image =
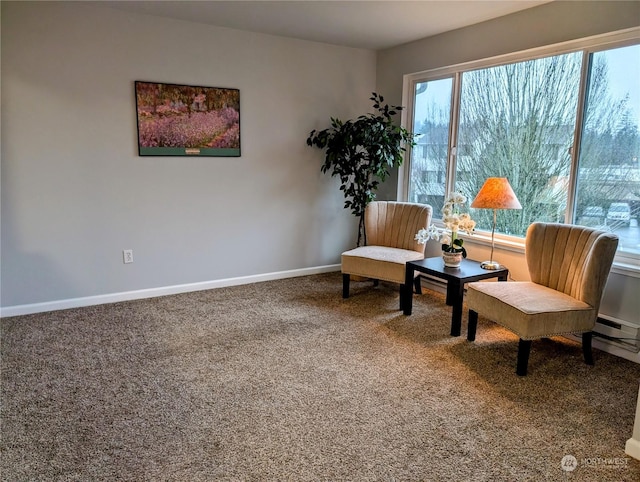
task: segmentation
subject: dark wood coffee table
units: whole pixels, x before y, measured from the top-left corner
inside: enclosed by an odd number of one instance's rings
[[[465,283],[487,279],[496,278],[500,281],[507,281],[509,272],[507,268],[503,268],[495,270],[487,270],[480,267],[480,262],[463,258],[460,268],[453,268],[445,267],[442,257],[434,257],[416,261],[406,262],[406,275],[404,288],[402,292],[403,299],[402,304],[404,315],[411,315],[412,309],[413,288],[415,272],[423,273],[435,277],[446,280],[447,284],[446,304],[452,306],[451,336],[460,336],[464,290]]]

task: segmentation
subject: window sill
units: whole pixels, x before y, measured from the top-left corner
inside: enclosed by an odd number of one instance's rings
[[[501,236],[495,236],[495,247],[499,249],[524,254],[525,246],[525,241],[521,238],[508,238]],[[491,247],[491,234],[483,231],[474,233],[473,236],[461,235],[465,243],[481,245]]]
[[[622,275],[631,277],[640,278],[640,266],[637,260],[631,261],[627,258],[619,259],[621,258],[617,255],[612,267],[611,272]]]
[[[628,255],[617,253],[610,272],[617,274],[636,278],[640,278],[640,259]],[[495,238],[495,248],[498,249],[518,253],[524,255],[525,249],[525,240],[521,238],[508,238],[501,236]],[[472,236],[462,235],[464,242],[473,245],[473,244],[491,247],[491,234],[483,231],[484,232],[477,232]]]

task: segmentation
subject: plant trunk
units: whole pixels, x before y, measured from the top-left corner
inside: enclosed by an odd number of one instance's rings
[[[364,220],[364,213],[360,215],[358,232],[357,247],[363,246],[367,245],[366,234],[366,226]]]

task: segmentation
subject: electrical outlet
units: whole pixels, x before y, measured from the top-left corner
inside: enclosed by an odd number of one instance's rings
[[[132,263],[133,263],[133,250],[131,249],[125,249],[127,250],[123,250],[123,261],[125,264]]]

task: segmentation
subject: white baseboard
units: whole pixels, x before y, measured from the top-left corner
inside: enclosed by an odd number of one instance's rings
[[[296,277],[336,271],[340,271],[340,265],[337,264],[269,273],[186,284],[115,293],[38,303],[4,307],[0,307],[0,318],[82,307],[125,301],[163,296],[189,292],[254,283],[272,280]]]

